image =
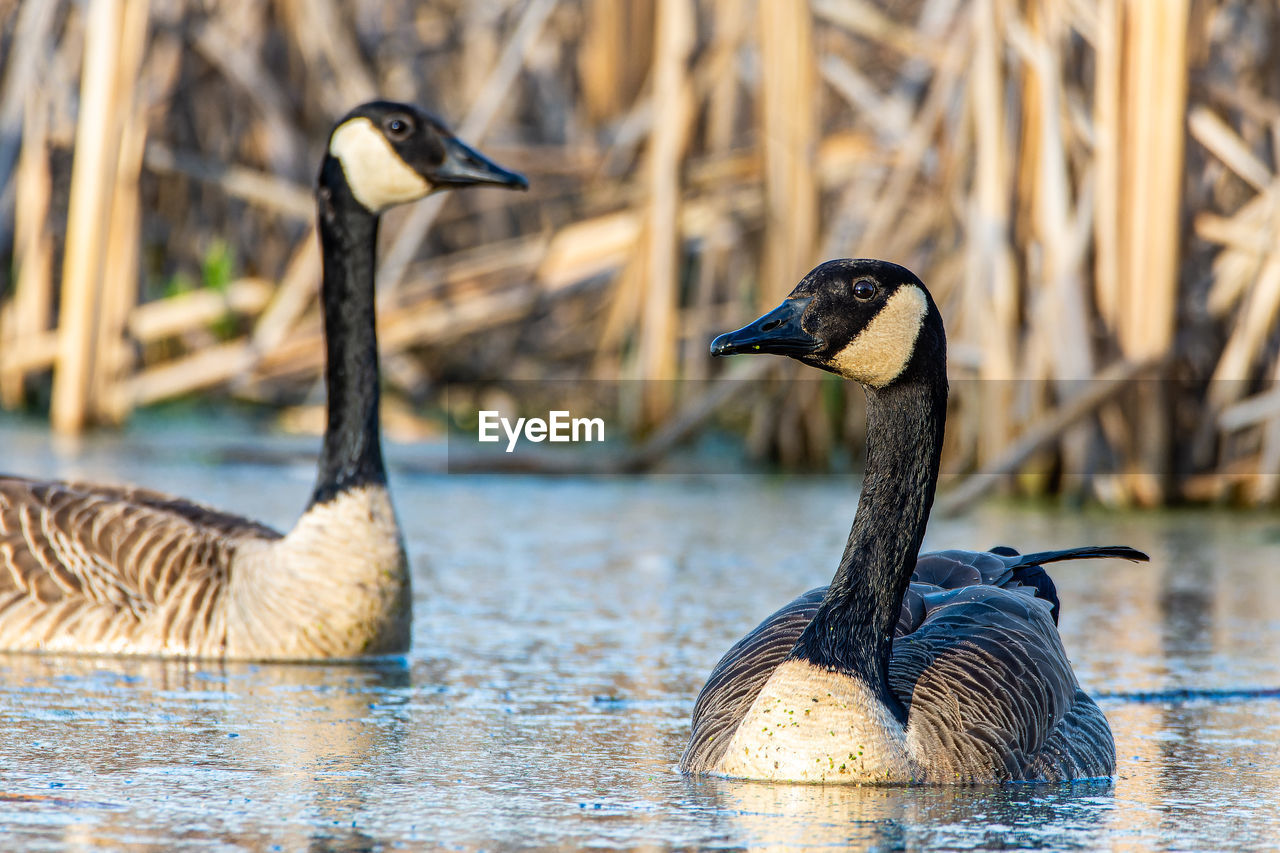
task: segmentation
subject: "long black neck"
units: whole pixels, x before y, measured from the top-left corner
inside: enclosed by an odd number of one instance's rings
[[[792,651],[790,657],[849,674],[864,682],[905,723],[905,712],[888,689],[888,665],[896,622],[924,535],[936,487],[945,422],[947,387],[945,369],[921,370],[882,389],[867,388],[867,463],[859,504],[843,557],[823,603]]]
[[[374,295],[374,274],[378,219],[352,197],[339,163],[329,156],[321,170],[318,193],[318,224],[323,263],[322,302],[327,353],[326,378],[328,405],[327,423],[317,480],[310,504],[322,503],[353,487],[387,482],[380,443],[379,404],[379,378]]]

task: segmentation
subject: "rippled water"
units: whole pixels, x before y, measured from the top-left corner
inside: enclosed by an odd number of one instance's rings
[[[853,484],[840,480],[746,476],[557,479],[399,474],[392,481],[415,570],[415,643],[408,659],[363,666],[239,665],[0,655],[0,802],[5,848],[167,848],[179,843],[206,849],[720,848],[1275,848],[1280,831],[1280,533],[1275,516],[1196,512],[1149,515],[1085,514],[991,505],[968,517],[933,523],[926,547],[975,547],[1006,543],[1026,549],[1123,542],[1150,551],[1150,565],[1094,561],[1053,567],[1064,605],[1063,634],[1083,685],[1097,696],[1115,731],[1121,766],[1114,784],[966,789],[868,789],[689,780],[676,771],[694,697],[710,668],[730,643],[783,601],[830,578],[856,504]],[[211,425],[212,444],[199,434],[101,439],[71,454],[53,452],[40,427],[0,426],[0,468],[34,475],[130,481],[189,495],[287,528],[303,504],[314,474],[304,458],[280,465],[238,463],[217,448],[249,445],[249,434]],[[276,442],[273,449],[309,450],[313,442]],[[419,451],[392,448],[392,463]]]

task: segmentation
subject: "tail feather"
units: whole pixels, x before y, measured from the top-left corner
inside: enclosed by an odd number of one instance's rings
[[[1090,546],[1068,549],[1040,552],[1019,556],[1016,561],[1009,565],[1011,569],[1054,562],[1078,559],[1114,558],[1135,561],[1149,561],[1149,556],[1145,553],[1126,546]]]
[[[1057,625],[1060,613],[1060,602],[1056,592],[1056,587],[1048,573],[1042,568],[1042,564],[1073,559],[1113,558],[1141,561],[1149,560],[1148,554],[1126,546],[1092,546],[1019,555],[1015,549],[1001,544],[990,549],[989,553],[1003,557],[1014,581],[1023,586],[1033,588],[1037,598],[1050,602],[1053,621]]]

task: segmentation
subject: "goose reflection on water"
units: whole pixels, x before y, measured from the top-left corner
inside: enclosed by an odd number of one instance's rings
[[[1071,846],[1090,847],[1102,842],[1098,834],[1107,829],[1114,787],[1110,780],[1052,785],[1023,784],[970,787],[872,786],[777,784],[692,776],[687,780],[688,798],[711,805],[711,821],[725,837],[736,839],[749,849],[790,850],[849,847],[881,849],[1034,848],[1063,843],[1069,836]]]
[[[16,654],[0,654],[0,683],[4,684],[6,737],[0,745],[0,766],[6,767],[0,801],[8,801],[11,817],[19,809],[63,815],[65,844],[111,846],[136,835],[141,815],[157,811],[176,824],[187,823],[183,839],[260,845],[262,828],[247,814],[254,799],[283,799],[287,813],[271,831],[273,842],[291,850],[320,844],[325,849],[367,849],[369,837],[352,830],[350,814],[362,812],[379,794],[369,783],[374,767],[386,764],[404,744],[411,679],[408,665],[399,657],[347,663],[287,664]],[[66,775],[45,775],[52,752]],[[28,793],[43,788],[49,796]],[[40,834],[49,839],[54,826]]]

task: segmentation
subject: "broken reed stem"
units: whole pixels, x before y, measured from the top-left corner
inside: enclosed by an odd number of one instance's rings
[[[152,143],[145,148],[145,166],[156,174],[179,174],[216,186],[230,197],[239,198],[255,205],[276,211],[290,218],[310,223],[315,218],[315,202],[312,190],[295,182],[279,176],[239,166],[209,161],[186,152],[174,151],[162,144]]]
[[[257,278],[232,280],[222,292],[211,289],[199,289],[139,305],[133,309],[128,318],[128,329],[131,337],[143,345],[207,328],[230,315],[256,316],[261,313],[269,302],[276,288],[275,282]]]
[[[405,211],[379,271],[387,339],[401,359],[387,382],[412,389],[448,367],[457,328],[519,341],[519,371],[564,369],[604,378],[718,375],[703,340],[772,306],[824,253],[888,257],[922,272],[951,323],[953,374],[983,378],[985,398],[948,447],[980,468],[1003,456],[1053,396],[1049,383],[1018,396],[1004,380],[1090,377],[1096,360],[1164,353],[1173,345],[1178,298],[1185,130],[1198,147],[1196,234],[1213,245],[1207,298],[1226,343],[1206,361],[1239,384],[1210,383],[1203,416],[1253,390],[1275,360],[1272,330],[1280,311],[1279,184],[1280,106],[1246,75],[1238,85],[1185,43],[1190,4],[1122,0],[937,0],[884,10],[869,1],[583,0],[580,12],[550,0],[383,6],[373,20],[330,0],[281,0],[274,16],[250,4],[238,18],[215,3],[172,41],[194,42],[219,90],[172,102],[141,85],[170,115],[151,114],[146,187],[160,207],[143,213],[144,232],[198,246],[206,234],[233,235],[240,271],[281,277],[278,284],[239,279],[223,294],[137,305],[137,242],[134,90],[102,83],[129,77],[128,0],[34,3],[20,4],[0,98],[0,166],[21,134],[22,160],[13,178],[16,283],[0,331],[0,402],[20,403],[26,374],[57,362],[52,419],[66,431],[125,406],[215,386],[257,395],[292,394],[319,371],[315,239],[297,228],[314,217],[309,187],[315,127],[376,85],[392,96],[430,99],[436,80],[451,81],[472,105],[458,133],[477,144],[502,110],[525,99],[505,131],[533,173],[537,205],[478,193],[440,218],[441,196]],[[823,410],[810,385],[781,395],[778,382],[760,394],[759,445],[794,461],[819,458],[841,413]],[[1106,442],[1101,471],[1166,469],[1169,422],[1165,401],[1114,403],[1091,440]],[[79,110],[60,300],[52,299],[55,192],[74,108]],[[1280,464],[1280,430],[1267,419],[1216,424],[1221,435],[1245,429],[1257,471]],[[368,40],[388,26],[407,27],[431,44],[412,57],[392,56]],[[1029,456],[1046,471],[1079,463],[1067,430]],[[206,212],[247,207],[268,249]],[[230,310],[244,337],[203,350],[215,337],[201,330]],[[475,247],[415,264],[428,225],[436,245]],[[146,359],[116,390],[102,387],[130,373],[125,328]],[[1266,73],[1268,59],[1236,44],[1232,62]],[[1136,482],[1118,500],[1159,500],[1159,488]],[[1187,105],[1187,64],[1206,81]],[[182,57],[173,49],[172,77],[187,80]]]
[[[1003,479],[1017,472],[1038,453],[1043,452],[1086,417],[1091,415],[1121,392],[1131,387],[1139,377],[1159,367],[1161,359],[1153,358],[1135,362],[1121,362],[1107,366],[1093,377],[1084,390],[1045,415],[1029,427],[990,464],[965,478],[960,484],[940,495],[933,508],[935,515],[950,516],[966,510],[982,496],[999,485]]]

